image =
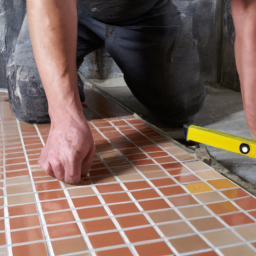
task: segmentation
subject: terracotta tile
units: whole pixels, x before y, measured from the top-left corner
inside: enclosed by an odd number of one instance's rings
[[[172,196],[182,194],[186,194],[186,192],[182,187],[177,185],[177,186],[168,187],[160,188],[158,189],[166,196]]]
[[[51,241],[52,245],[55,255],[57,255],[73,253],[84,251],[85,251],[88,249],[86,244],[83,238],[82,237],[79,237],[75,238],[71,238],[60,240]]]
[[[209,216],[211,214],[202,206],[192,206],[188,207],[180,208],[179,210],[185,217],[189,219],[189,218],[193,218],[205,216]]]
[[[145,244],[141,245],[135,246],[135,248],[140,256],[151,256],[168,255],[172,255],[173,253],[170,248],[169,248],[165,242],[158,242],[156,243]]]
[[[133,191],[131,190],[136,190],[148,188],[152,188],[151,187],[146,181],[140,181],[136,182],[125,182],[124,185],[128,188],[126,189]]]
[[[185,175],[175,176],[174,179],[175,179],[179,182],[183,184],[194,182],[199,182],[200,180],[199,178],[192,174],[188,174],[190,175]]]
[[[245,245],[240,245],[238,246],[233,246],[228,248],[220,249],[220,251],[224,254],[222,255],[229,256],[238,256],[243,255],[250,256],[254,256],[256,255],[255,251],[252,250],[249,246]]]
[[[95,248],[99,248],[103,247],[119,245],[124,244],[124,242],[121,236],[118,232],[110,232],[112,233],[101,234],[89,236],[89,239],[94,249]]]
[[[71,211],[64,211],[62,212],[50,213],[44,214],[44,219],[45,217],[46,224],[55,224],[69,222],[75,221],[75,220]]]
[[[171,207],[162,199],[154,199],[156,200],[151,200],[143,201],[139,202],[140,206],[145,210],[143,211],[157,210],[169,208]]]
[[[159,163],[160,164],[168,163],[172,163],[177,162],[177,160],[170,156],[167,157],[155,158],[155,161]]]
[[[245,198],[234,200],[235,203],[243,209],[245,210],[249,210],[256,209],[256,199],[252,197],[249,197]]]
[[[92,164],[90,168],[90,170],[102,169],[106,169],[106,165],[105,167],[104,163],[95,163],[97,164]]]
[[[9,196],[7,197],[8,203],[9,206],[18,204],[33,203],[35,202],[35,198],[34,194],[20,194],[22,195]]]
[[[157,187],[166,186],[170,185],[168,186],[173,185],[177,183],[173,180],[174,179],[169,178],[163,178],[165,179],[161,179],[149,180]]]
[[[150,140],[146,140],[142,141],[137,141],[135,142],[138,147],[142,147],[146,146],[151,147],[155,147],[155,144]]]
[[[256,242],[250,244],[254,245],[252,246],[256,248]]]
[[[17,194],[24,193],[33,192],[33,189],[31,184],[23,184],[21,185],[7,186],[6,189],[7,189],[7,193],[8,195]]]
[[[51,239],[58,238],[60,238],[68,236],[73,236],[80,235],[81,233],[76,223],[73,223],[69,224],[59,225],[53,226],[49,226],[47,227],[49,235]]]
[[[18,243],[22,243],[34,241],[39,240],[43,240],[43,237],[41,228],[36,228],[32,229],[19,231],[11,232],[11,236],[12,242],[13,244]]]
[[[153,189],[148,189],[146,190],[133,192],[131,193],[136,200],[141,200],[143,199],[156,198],[161,196]]]
[[[138,173],[136,169],[130,166],[122,166],[118,167],[113,167],[111,168],[112,172],[116,175],[115,176],[127,175],[132,174],[136,174]]]
[[[142,151],[140,149],[133,147],[135,148],[120,149],[121,153],[126,156],[128,155],[141,153]]]
[[[200,171],[205,170],[212,169],[212,168],[205,164],[199,161],[193,161],[195,162],[191,162],[185,163],[186,166],[193,171]]]
[[[249,212],[248,212],[252,217],[256,218],[256,211],[251,211]]]
[[[172,245],[176,248],[179,253],[183,253],[195,251],[211,248],[204,242],[204,240],[197,235],[193,235],[195,236],[182,237],[182,238],[171,239],[170,241]]]
[[[57,200],[55,201],[41,202],[41,204],[43,212],[54,211],[62,210],[67,209],[69,209],[69,205],[67,201],[68,200]]]
[[[96,218],[100,217],[107,216],[107,214],[104,208],[102,206],[100,207],[96,207],[81,209],[77,210],[77,212],[81,220],[82,219]]]
[[[82,222],[82,224],[86,233],[100,232],[103,231],[111,230],[115,230],[116,228],[114,224],[110,218],[106,219],[105,219],[90,221]]]
[[[151,159],[148,159],[144,160],[139,160],[131,162],[133,163],[133,165],[138,166],[148,165],[155,164]]]
[[[100,154],[103,159],[113,158],[118,157],[120,157],[120,153],[118,151],[114,151],[112,152],[104,153]]]
[[[194,220],[190,220],[190,223],[200,232],[205,231],[209,231],[211,230],[225,228],[225,226],[218,221],[215,217],[211,217],[209,218],[203,218]]]
[[[102,195],[103,198],[106,203],[109,204],[120,202],[122,202],[131,201],[131,200],[127,194],[125,193],[118,193],[114,194]]]
[[[181,217],[173,210],[168,210],[166,211],[160,211],[148,213],[148,214],[152,220],[156,223],[167,222],[172,221],[181,220]]]
[[[243,225],[251,223],[252,223],[256,222],[250,218],[246,215],[244,213],[240,212],[241,213],[236,213],[228,215],[221,216],[222,220],[223,220],[230,226],[234,226]]]
[[[36,205],[34,204],[28,204],[24,205],[14,206],[8,207],[9,215],[10,216],[26,215],[31,214],[37,213]]]
[[[249,225],[235,228],[235,229],[246,241],[255,240],[256,238],[256,224],[251,224],[253,225]]]
[[[137,169],[143,173],[147,172],[156,171],[161,171],[162,169],[157,165],[150,165],[148,166],[138,166]]]
[[[97,252],[97,256],[121,256],[119,255],[126,256],[131,256],[133,255],[129,249],[127,248],[119,248],[117,249],[113,249],[105,251],[101,251]]]
[[[14,218],[10,218],[10,226],[11,230],[16,229],[27,228],[36,226],[40,226],[40,222],[38,216],[39,215],[31,215],[33,216],[29,216]]]
[[[213,245],[217,247],[218,246],[223,246],[231,244],[235,244],[240,242],[243,241],[232,232],[231,231],[226,229],[226,230],[215,231],[209,232],[203,234]]]
[[[121,150],[122,149],[134,148],[135,146],[133,143],[129,142],[121,142],[117,143],[114,143],[114,145],[116,148]]]
[[[148,227],[146,228],[142,228],[125,231],[124,231],[126,235],[132,244],[137,242],[151,240],[155,239],[159,239],[160,237],[153,227]]]
[[[59,181],[55,181],[51,182],[47,182],[37,183],[35,185],[37,191],[53,190],[60,189],[61,189],[61,187]]]
[[[0,231],[5,231],[5,226],[4,219],[0,219]],[[1,255],[1,254],[0,253],[0,255]]]
[[[149,152],[162,152],[163,150],[159,147],[155,145],[156,146],[142,146],[141,149],[146,152],[148,153]]]
[[[57,179],[49,176],[44,176],[46,177],[35,177],[34,180],[35,183],[45,181],[52,181]]]
[[[215,191],[211,191],[213,192],[199,193],[194,195],[195,197],[203,203],[207,203],[214,202],[222,201],[226,200],[226,199],[216,192]]]
[[[107,169],[100,169],[98,170],[92,170],[89,172],[90,176],[91,177],[102,176],[107,175],[111,176],[111,174],[109,170]]]
[[[190,192],[193,193],[199,193],[206,192],[214,190],[213,189],[205,183],[203,182],[199,182],[197,183],[189,184],[185,185]]]
[[[220,192],[230,199],[236,199],[241,197],[245,197],[249,195],[248,193],[240,188],[236,188],[238,189],[233,189],[222,191]]]
[[[96,152],[100,153],[103,152],[113,151],[114,149],[114,148],[111,144],[107,143],[105,144],[101,144],[96,146]]]
[[[51,177],[44,171],[33,171],[32,174],[33,177],[43,177],[41,176],[47,177]]]
[[[119,178],[120,180],[125,182],[126,181],[130,181],[143,180],[144,178],[139,174],[134,174],[132,175],[127,175],[119,176]]]
[[[216,214],[221,214],[233,212],[238,211],[238,210],[234,205],[229,202],[219,202],[221,203],[208,204],[207,206]]]
[[[217,179],[223,179],[223,176],[216,171],[214,170],[206,170],[208,171],[197,172],[197,175],[201,177],[201,178],[206,180]]]
[[[73,203],[75,207],[76,208],[90,206],[97,205],[101,205],[101,203],[98,198],[97,196],[89,196],[87,197],[82,197],[76,198],[72,198]]]
[[[99,184],[110,183],[118,181],[112,176],[106,177],[102,176],[104,177],[96,178],[92,178],[91,181],[95,184]]]
[[[148,172],[144,173],[144,177],[145,175],[148,179],[159,178],[167,177],[168,175],[163,171],[159,171],[155,172]]]
[[[118,184],[109,184],[111,185],[106,185],[96,186],[97,190],[101,193],[116,192],[120,191],[124,191],[122,187]]]
[[[190,195],[183,195],[181,196],[180,196],[168,198],[169,201],[176,207],[192,205],[195,205],[200,204]]]
[[[47,252],[45,245],[42,241],[41,243],[36,243],[24,245],[12,247],[13,255],[14,256],[46,256],[48,255]]]
[[[163,152],[149,153],[147,154],[151,157],[154,158],[168,156],[168,154],[167,153],[163,151]]]
[[[42,200],[49,200],[53,199],[64,198],[66,197],[63,191],[61,190],[57,191],[53,191],[45,192],[38,193],[39,199]]]
[[[145,159],[149,158],[144,154],[136,154],[132,155],[128,155],[127,158],[130,160],[128,161],[133,161],[138,160]]]
[[[139,214],[141,215],[134,215],[122,217],[117,217],[116,219],[119,223],[122,228],[136,227],[137,226],[148,225],[150,224],[146,218],[144,217],[146,216]]]
[[[0,233],[0,246],[6,245],[6,242],[5,233]]]
[[[135,204],[133,203],[124,203],[126,204],[110,205],[109,207],[111,211],[114,215],[125,214],[139,212],[139,210]]]

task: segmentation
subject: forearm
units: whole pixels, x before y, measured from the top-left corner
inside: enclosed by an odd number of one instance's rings
[[[237,69],[239,74],[243,99],[245,113],[248,125],[251,132],[254,138],[256,139],[256,0],[231,0],[232,15],[234,21],[236,34],[235,43],[235,52]]]
[[[82,108],[80,103],[77,85],[76,58],[77,30],[77,0],[27,0],[29,26],[31,39],[36,62],[47,98],[49,107],[49,113],[52,120],[56,120],[62,115],[63,110],[68,114],[77,115],[78,117],[82,115]]]

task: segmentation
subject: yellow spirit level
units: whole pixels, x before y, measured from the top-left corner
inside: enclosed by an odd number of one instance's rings
[[[256,141],[239,137],[234,136],[220,132],[200,127],[192,125],[188,126],[184,126],[186,139],[188,141],[192,141],[204,144],[236,153],[243,155],[245,155],[249,157],[256,158]]]

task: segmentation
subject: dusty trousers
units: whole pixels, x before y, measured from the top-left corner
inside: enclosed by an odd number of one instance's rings
[[[120,21],[113,24],[107,24],[94,19],[80,9],[79,15],[77,57],[77,66],[79,67],[83,61],[85,55],[98,48],[105,46],[111,56],[123,72],[125,81],[134,95],[147,109],[161,120],[174,126],[178,126],[191,122],[193,116],[198,112],[202,105],[205,97],[205,91],[200,76],[199,58],[195,40],[180,38],[179,33],[181,21],[180,15],[172,1],[164,0],[157,3],[151,10],[137,18]]]

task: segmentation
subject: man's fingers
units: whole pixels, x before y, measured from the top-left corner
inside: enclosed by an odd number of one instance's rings
[[[55,177],[51,164],[47,161],[43,162],[42,160],[38,160],[40,161],[38,162],[42,169],[49,175],[53,177]]]
[[[86,157],[83,161],[82,163],[81,174],[83,176],[87,176],[88,173],[92,162],[95,154],[95,147],[94,144]]]
[[[65,176],[64,181],[69,184],[78,184],[81,180],[81,169],[82,161],[75,158],[76,157],[72,158],[71,156],[71,158],[66,160],[65,165]]]
[[[58,180],[63,181],[64,181],[65,175],[65,171],[63,165],[60,161],[56,160],[52,160],[50,164],[54,173],[54,175]]]

